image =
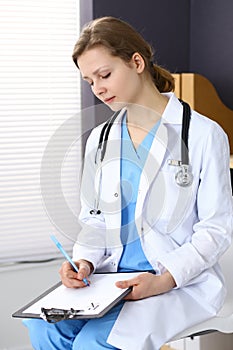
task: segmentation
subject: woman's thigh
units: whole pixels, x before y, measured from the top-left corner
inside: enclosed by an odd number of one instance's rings
[[[32,346],[36,350],[78,350],[117,349],[106,342],[108,337],[108,336],[120,312],[124,303],[123,301],[109,311],[106,315],[101,318],[78,320],[67,320],[58,322],[54,324],[38,319],[29,319],[22,321],[28,329]]]
[[[54,324],[38,319],[28,319],[23,321],[24,325],[28,328],[30,339],[33,349],[38,350],[71,350],[73,347],[73,342],[75,338],[86,322],[86,320],[67,320],[58,322]]]
[[[107,339],[116,320],[123,306],[124,302],[122,302],[116,306],[109,311],[106,315],[100,318],[89,319],[88,321],[82,328],[76,337],[73,343],[73,350],[94,350],[107,349],[116,350],[118,349],[107,343]]]

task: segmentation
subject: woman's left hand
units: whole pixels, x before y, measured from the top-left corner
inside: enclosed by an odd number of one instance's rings
[[[123,289],[127,288],[132,287],[132,291],[125,297],[125,300],[137,300],[164,293],[169,291],[176,286],[175,280],[167,270],[164,274],[158,276],[148,272],[142,273],[135,277],[131,279],[116,282],[116,286]]]

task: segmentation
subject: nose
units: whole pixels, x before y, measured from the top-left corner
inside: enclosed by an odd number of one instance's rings
[[[104,85],[104,82],[102,81],[95,81],[93,84],[92,89],[93,93],[99,98],[104,94],[106,93],[106,89]]]

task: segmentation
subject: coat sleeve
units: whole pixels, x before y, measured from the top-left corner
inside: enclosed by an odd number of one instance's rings
[[[103,214],[94,215],[89,212],[95,207],[95,201],[97,194],[97,190],[95,182],[97,167],[95,163],[96,151],[98,145],[99,135],[101,128],[99,127],[94,129],[87,140],[85,153],[80,195],[81,209],[79,217],[80,223],[82,228],[78,235],[77,240],[73,248],[73,260],[83,259],[91,261],[95,269],[101,259],[102,259],[105,252],[105,222]]]
[[[211,122],[211,126],[206,134],[202,150],[196,149],[195,154],[202,159],[198,190],[196,196],[196,206],[198,221],[193,225],[192,239],[174,250],[159,257],[159,263],[169,271],[173,276],[178,287],[186,286],[197,276],[207,269],[215,265],[221,256],[230,245],[233,228],[233,208],[231,187],[230,180],[229,157],[229,146],[227,138],[220,126],[214,122]]]

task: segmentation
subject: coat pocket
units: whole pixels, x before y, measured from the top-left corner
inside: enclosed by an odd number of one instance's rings
[[[186,187],[179,186],[176,182],[175,176],[177,172],[177,168],[172,168],[172,171],[160,171],[157,177],[151,186],[150,190],[147,197],[147,201],[145,213],[146,220],[151,227],[154,227],[162,233],[167,234],[171,233],[181,225],[184,220],[193,208],[193,203],[195,200],[194,189],[195,185],[194,183]]]

